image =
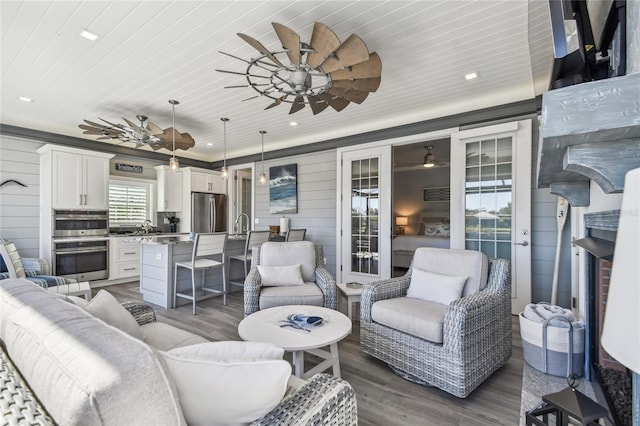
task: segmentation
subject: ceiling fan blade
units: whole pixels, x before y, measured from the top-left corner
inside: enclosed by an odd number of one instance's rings
[[[277,99],[272,103],[265,108],[265,110],[270,109],[279,105],[286,99],[287,95],[286,95]]]
[[[304,108],[305,104],[305,99],[301,96],[297,96],[295,99],[289,112],[289,114],[292,114],[299,111]]]
[[[97,128],[95,127],[82,124],[81,123],[78,127],[81,129],[88,131],[92,131],[101,132],[108,129]]]
[[[331,73],[332,80],[359,79],[380,77],[382,68],[381,60],[377,53],[374,52],[369,55],[369,59],[367,61],[356,64],[346,68],[337,70]]]
[[[285,67],[276,57],[257,40],[247,35],[241,33],[237,33],[238,36],[246,42],[268,58],[273,62],[279,66]]]
[[[145,130],[145,129],[123,117],[121,118],[132,128],[136,131],[141,132]]]
[[[369,92],[365,92],[354,90],[337,88],[333,87],[328,92],[336,96],[358,104],[361,104],[368,96]]]
[[[147,121],[147,130],[153,135],[160,135],[164,134],[164,130],[150,121]]]
[[[85,119],[84,122],[96,128],[107,129],[111,129],[111,127],[107,126],[97,123],[90,121]]]
[[[335,54],[327,58],[321,65],[322,70],[326,73],[331,73],[339,69],[355,65],[367,61],[369,58],[369,54],[367,46],[361,38],[354,34],[353,34],[333,52]]]
[[[113,127],[118,128],[122,127],[122,125],[117,123],[112,123],[104,119],[100,118],[98,119],[104,122],[108,124],[108,125]]]
[[[311,67],[315,69],[327,59],[331,53],[335,51],[341,44],[340,40],[334,32],[327,26],[319,22],[315,21],[310,43],[310,47],[316,51],[307,53],[306,63]]]
[[[332,83],[332,87],[362,91],[369,92],[374,92],[378,89],[381,80],[379,76],[375,78],[358,79],[350,80],[334,80]]]
[[[325,110],[329,105],[326,101],[322,99],[318,96],[308,96],[309,105],[311,108],[314,115],[315,115]]]
[[[220,51],[217,51],[222,54],[233,58],[244,62],[250,64],[251,62],[242,58],[238,57],[228,53]]]
[[[328,103],[332,108],[338,112],[342,111],[350,102],[346,99],[334,96],[328,93],[324,93],[319,96]]]
[[[172,145],[173,141],[173,129],[174,128],[171,127],[164,129],[162,138]],[[176,144],[178,144],[182,137],[182,135],[176,128],[175,132],[175,136]]]
[[[288,49],[287,54],[292,64],[296,66],[300,65],[301,56],[300,49],[300,36],[289,28],[281,24],[272,21],[272,25],[284,49]]]
[[[176,140],[176,149],[186,150],[193,147],[195,145],[195,141],[192,136],[188,133],[182,133],[181,136],[180,141]]]

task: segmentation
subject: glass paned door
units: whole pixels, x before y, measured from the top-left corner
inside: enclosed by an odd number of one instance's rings
[[[351,161],[351,189],[350,193],[351,205],[351,254],[350,271],[361,273],[378,275],[379,267],[379,246],[378,242],[379,234],[379,214],[380,210],[379,195],[379,175],[378,158],[369,158]]]
[[[336,279],[343,282],[353,282],[366,283],[383,278],[390,278],[391,264],[391,146],[362,149],[355,151],[338,151],[340,165],[340,193],[338,233],[340,242],[338,256],[340,263],[336,272]]]
[[[512,313],[519,314],[531,300],[531,172],[531,120],[518,121],[462,131],[452,134],[451,175],[451,248],[462,248],[481,251],[491,258],[503,258],[511,261],[511,277]]]
[[[480,250],[489,257],[497,257],[511,260],[512,190],[512,137],[484,139],[466,144],[465,197],[465,249]]]

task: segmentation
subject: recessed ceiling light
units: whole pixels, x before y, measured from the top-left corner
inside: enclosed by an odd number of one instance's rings
[[[206,143],[207,146],[213,146],[213,143],[209,142],[210,143]]]
[[[87,30],[83,30],[80,34],[80,36],[85,38],[91,41],[94,41],[98,39],[98,36],[92,33]]]
[[[465,77],[465,80],[470,80],[475,79],[479,77],[479,73],[477,72],[474,72],[467,74],[463,77]]]
[[[291,126],[297,126],[298,124],[297,122],[293,121],[288,124]]]
[[[21,101],[29,103],[33,102],[33,100],[31,98],[23,96],[20,96],[17,98]]]

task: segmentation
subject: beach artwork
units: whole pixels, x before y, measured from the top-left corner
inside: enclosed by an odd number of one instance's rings
[[[276,214],[297,213],[297,164],[293,164],[284,166],[270,167],[269,170],[270,202],[270,214]]]

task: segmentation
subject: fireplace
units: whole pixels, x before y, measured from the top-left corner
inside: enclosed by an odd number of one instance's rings
[[[587,260],[587,273],[585,283],[586,309],[584,313],[585,325],[585,378],[598,384],[610,408],[616,423],[622,425],[630,424],[631,408],[631,385],[630,374],[627,368],[618,362],[605,351],[600,342],[607,305],[609,282],[619,218],[619,210],[584,214],[585,238],[572,242],[577,246],[582,247],[588,253]]]

